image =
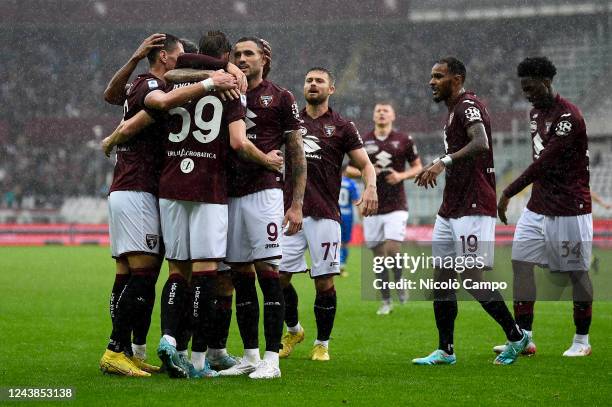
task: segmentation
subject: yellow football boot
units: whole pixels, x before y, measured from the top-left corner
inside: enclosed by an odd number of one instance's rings
[[[330,359],[329,353],[327,347],[321,344],[315,344],[311,352],[311,360],[318,361],[329,361]]]
[[[100,368],[102,372],[110,374],[139,377],[149,377],[150,374],[140,369],[122,352],[118,353],[107,349],[100,361]]]
[[[279,358],[287,358],[292,353],[295,346],[303,341],[305,336],[305,332],[303,328],[299,332],[295,333],[288,332],[282,337],[281,341],[282,347],[279,351]]]
[[[137,367],[141,370],[150,373],[159,373],[160,371],[160,367],[146,363],[145,359],[142,359],[134,355],[130,358],[130,359],[136,367]]]

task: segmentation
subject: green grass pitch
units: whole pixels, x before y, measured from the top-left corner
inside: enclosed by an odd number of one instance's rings
[[[300,296],[300,319],[306,330],[306,339],[289,359],[281,361],[282,379],[270,381],[253,381],[245,377],[210,380],[172,380],[162,375],[141,379],[103,375],[98,369],[98,361],[104,350],[111,329],[107,303],[115,268],[106,247],[44,247],[40,248],[1,248],[0,299],[0,387],[74,387],[77,395],[73,401],[54,401],[54,405],[162,405],[201,406],[205,405],[282,406],[366,405],[371,406],[404,405],[573,405],[610,405],[612,398],[612,302],[596,302],[591,333],[592,357],[574,359],[562,358],[561,353],[569,346],[573,333],[571,302],[541,302],[537,303],[534,330],[538,353],[534,358],[521,358],[513,366],[493,366],[492,346],[504,342],[503,333],[475,302],[460,302],[455,338],[458,361],[456,366],[418,367],[410,365],[411,358],[427,355],[438,343],[431,302],[411,302],[383,318],[374,314],[379,303],[360,299],[359,249],[353,249],[349,261],[351,276],[337,279],[338,311],[330,345],[331,362],[325,363],[313,362],[307,359],[315,334],[313,311],[314,287],[307,276],[296,276],[293,281]],[[159,336],[159,307],[157,303],[149,336],[149,360],[158,363],[155,351]],[[231,353],[241,354],[240,338],[233,318],[228,346]],[[509,248],[497,248],[496,266],[510,268]],[[603,273],[612,260],[612,251],[599,252]],[[164,268],[158,284],[158,293],[167,274]]]

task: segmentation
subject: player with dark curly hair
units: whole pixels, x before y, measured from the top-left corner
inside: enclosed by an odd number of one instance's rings
[[[552,272],[559,272],[568,277],[573,287],[573,311],[576,330],[572,345],[562,356],[589,356],[591,352],[588,335],[591,322],[593,292],[591,280],[588,274],[593,234],[589,180],[589,168],[588,143],[585,122],[579,109],[554,91],[552,81],[557,72],[553,63],[546,57],[525,58],[517,67],[517,72],[525,98],[533,105],[530,115],[530,129],[532,141],[533,163],[513,182],[505,189],[498,203],[498,216],[506,224],[506,210],[510,199],[530,184],[533,184],[531,197],[516,226],[512,251],[512,261],[514,277],[514,309],[516,321],[530,335],[530,343],[522,353],[530,355],[537,351],[531,337],[536,291],[534,273],[534,265],[548,266]],[[504,344],[493,349],[497,352],[505,350]]]

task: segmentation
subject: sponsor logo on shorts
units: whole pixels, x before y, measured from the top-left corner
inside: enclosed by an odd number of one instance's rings
[[[277,248],[281,246],[277,243],[270,243],[265,245],[265,249]]]
[[[147,247],[152,250],[158,245],[159,237],[158,235],[152,234],[147,234],[146,237],[146,241]]]

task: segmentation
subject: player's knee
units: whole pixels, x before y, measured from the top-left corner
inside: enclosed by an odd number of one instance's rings
[[[284,289],[285,288],[291,283],[292,273],[282,272],[283,271],[279,272],[280,283],[282,288]]]
[[[116,274],[126,275],[129,274],[129,265],[126,258],[122,257],[117,259],[116,260]]]
[[[234,288],[231,275],[230,273],[225,272],[219,274],[217,280],[217,292],[216,290],[218,296],[230,296],[233,294]]]
[[[527,262],[519,260],[512,260],[512,268],[514,273],[517,274],[517,273],[526,274],[530,273],[533,274],[535,264],[530,262]]]
[[[159,260],[158,256],[154,255],[138,254],[133,255],[127,255],[127,261],[130,268],[157,268],[159,265]]]
[[[334,286],[333,276],[321,276],[323,277],[318,277],[314,280],[316,292],[319,293],[325,292],[331,290]]]
[[[180,275],[189,281],[189,279],[191,272],[191,262],[187,261],[169,261],[169,275]]]
[[[259,279],[279,279],[279,275],[278,266],[263,261],[255,263],[255,270]]]
[[[401,243],[399,241],[391,240],[387,240],[384,245],[385,245],[385,249],[387,256],[393,256],[397,253],[399,253],[401,247]]]

